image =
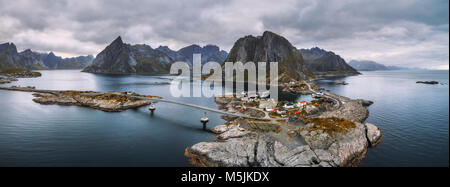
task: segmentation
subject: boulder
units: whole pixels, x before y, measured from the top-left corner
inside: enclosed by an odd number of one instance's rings
[[[377,145],[381,141],[383,137],[379,128],[372,124],[368,123],[365,124],[367,131],[367,138],[369,142],[371,147],[373,147]]]
[[[215,127],[212,129],[210,130],[214,133],[217,134],[221,134],[228,130],[229,129],[227,125],[223,124],[224,125],[219,125]]]
[[[318,113],[319,112],[319,108],[315,107],[317,106],[310,105],[306,105],[305,110],[307,115],[313,115]]]

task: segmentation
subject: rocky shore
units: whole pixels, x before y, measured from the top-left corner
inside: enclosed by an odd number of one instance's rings
[[[80,106],[87,107],[108,112],[120,112],[129,109],[136,108],[147,105],[151,105],[151,101],[144,99],[147,98],[161,98],[156,96],[140,95],[135,93],[119,92],[110,92],[106,93],[104,92],[82,91],[66,91],[44,90],[37,90],[33,87],[10,87],[8,88],[0,87],[0,89],[13,91],[17,91],[34,92],[33,95],[35,97],[33,100],[34,102],[42,104],[53,104],[71,106]]]
[[[374,102],[359,99],[355,100],[329,93],[329,98],[335,99],[333,106],[321,107],[316,103],[306,106],[299,117],[292,116],[287,120],[258,121],[240,118],[232,119],[224,124],[216,127],[211,130],[218,135],[215,141],[209,142],[201,142],[185,149],[185,154],[191,163],[197,166],[249,167],[338,167],[357,166],[364,157],[369,147],[374,147],[381,141],[383,137],[379,128],[372,124],[364,123],[369,113],[365,107],[370,105]],[[222,106],[233,100],[216,98],[216,102]]]
[[[14,81],[18,81],[18,79],[14,78],[6,78],[0,77],[0,84],[5,84],[10,83]]]

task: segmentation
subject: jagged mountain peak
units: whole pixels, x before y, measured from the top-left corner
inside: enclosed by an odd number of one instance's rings
[[[119,36],[110,44],[123,44],[123,42],[121,36]]]
[[[8,43],[10,42],[6,43],[0,44],[0,52],[8,51],[13,53],[17,53],[17,48],[14,43]]]

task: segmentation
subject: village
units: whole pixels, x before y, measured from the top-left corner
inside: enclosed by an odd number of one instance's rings
[[[313,116],[317,114],[321,111],[325,111],[331,109],[338,103],[329,97],[325,97],[323,92],[311,93],[313,100],[308,101],[304,100],[296,101],[277,101],[268,97],[270,96],[268,92],[264,92],[260,93],[256,92],[245,92],[245,91],[238,94],[228,94],[220,96],[216,96],[215,100],[217,104],[222,104],[222,108],[226,109],[230,112],[237,112],[247,114],[251,116],[267,119],[287,119],[291,117],[304,118],[307,116]]]

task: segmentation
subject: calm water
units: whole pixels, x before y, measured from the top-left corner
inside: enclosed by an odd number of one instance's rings
[[[201,111],[171,104],[157,104],[156,113],[152,117],[146,107],[134,110],[129,110],[119,113],[109,113],[76,106],[41,105],[33,102],[31,93],[0,91],[0,166],[190,166],[183,154],[186,147],[202,141],[212,141],[215,135],[203,131],[199,119],[204,115]],[[371,113],[368,121],[375,124],[382,129],[385,138],[379,146],[370,150],[364,161],[363,166],[448,166],[449,118],[448,114],[449,102],[448,71],[390,72],[366,72],[362,76],[342,78],[350,85],[344,86],[333,86],[321,80],[323,86],[337,93],[348,97],[369,99],[375,102],[369,109]],[[162,97],[216,108],[212,98],[173,98],[169,92],[169,85],[157,85],[153,83],[169,81],[160,77],[142,76],[111,76],[97,75],[68,70],[59,71],[42,71],[43,77],[32,79],[24,79],[8,85],[35,86],[39,89],[114,91],[133,91],[139,93],[162,96]],[[209,128],[224,122],[218,114],[208,113],[210,119]],[[416,80],[435,80],[446,83],[446,85],[427,85],[415,84]],[[311,97],[303,97],[294,100],[309,100]]]
[[[329,81],[319,81],[321,85],[335,93],[352,98],[359,98],[368,99],[374,101],[373,105],[369,107],[370,115],[367,121],[376,125],[381,129],[385,137],[381,143],[375,148],[369,149],[366,157],[363,161],[363,166],[449,166],[449,71],[378,71],[374,72],[362,72],[364,75],[350,77],[340,78],[340,80],[345,80],[350,85],[331,85]],[[444,83],[444,85],[435,85],[415,84],[419,80],[434,80]]]

